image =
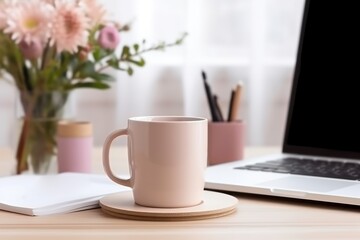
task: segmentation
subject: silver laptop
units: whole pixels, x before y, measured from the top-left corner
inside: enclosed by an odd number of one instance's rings
[[[360,41],[357,35],[358,23],[358,8],[348,1],[343,3],[337,2],[307,0],[305,5],[296,64],[283,145],[281,154],[254,159],[247,159],[209,167],[206,171],[206,189],[240,192],[340,203],[356,205],[360,205],[360,90],[359,86],[360,82]]]

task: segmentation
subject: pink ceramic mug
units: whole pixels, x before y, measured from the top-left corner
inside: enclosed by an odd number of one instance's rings
[[[201,203],[203,199],[204,185],[204,173],[207,163],[207,119],[195,117],[177,116],[152,116],[148,117],[136,117],[128,119],[128,128],[115,131],[109,135],[105,141],[103,149],[103,163],[106,174],[116,183],[132,188],[134,200],[137,204],[150,207],[163,207],[167,208],[176,207],[187,207],[197,205]],[[115,175],[110,166],[109,153],[112,141],[122,135],[128,135],[128,148],[130,172],[130,179],[123,179]]]

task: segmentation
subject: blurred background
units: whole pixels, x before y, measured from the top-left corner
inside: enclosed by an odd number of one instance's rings
[[[164,40],[171,43],[185,31],[189,34],[183,45],[168,49],[164,52],[152,52],[144,56],[146,61],[145,68],[136,68],[133,76],[129,76],[124,72],[110,72],[118,79],[112,83],[112,88],[107,90],[76,90],[72,92],[71,107],[72,116],[78,120],[92,121],[94,128],[94,145],[101,146],[106,136],[115,129],[127,127],[127,117],[146,115],[190,115],[211,118],[200,72],[205,71],[212,91],[218,95],[220,106],[225,116],[227,114],[231,91],[239,81],[243,82],[243,94],[238,118],[246,121],[246,145],[280,145],[282,141],[299,35],[304,4],[304,0],[132,0],[98,0],[106,6],[111,19],[115,19],[123,24],[132,22],[132,30],[121,35],[121,44],[140,42],[144,39],[150,44]],[[16,89],[10,83],[0,80],[0,146],[15,146],[16,137],[13,129],[18,123],[15,109]]]

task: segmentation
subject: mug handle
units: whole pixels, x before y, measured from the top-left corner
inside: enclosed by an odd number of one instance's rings
[[[121,185],[127,186],[128,187],[132,187],[133,179],[132,173],[129,179],[123,179],[116,176],[114,174],[111,169],[110,164],[109,154],[111,145],[114,139],[120,136],[124,135],[128,135],[128,129],[121,129],[113,132],[107,137],[104,143],[103,148],[103,155],[102,153],[103,161],[103,166],[106,173],[112,181],[113,181]]]

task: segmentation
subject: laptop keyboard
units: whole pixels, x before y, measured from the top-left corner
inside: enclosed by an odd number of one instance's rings
[[[360,164],[351,162],[337,162],[324,160],[314,159],[285,158],[282,159],[272,160],[260,163],[257,163],[240,167],[236,167],[236,169],[243,169],[256,171],[260,171],[282,173],[311,176],[333,178],[345,179],[350,180],[360,180]]]

